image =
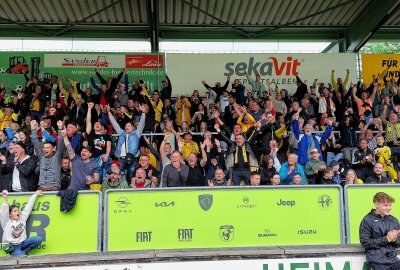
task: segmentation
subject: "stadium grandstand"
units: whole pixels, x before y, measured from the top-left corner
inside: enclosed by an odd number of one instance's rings
[[[1,230],[0,269],[186,269],[190,267],[216,269],[371,269],[398,269],[395,249],[400,231],[398,208],[380,210],[383,203],[392,204],[400,191],[400,55],[359,53],[367,42],[396,42],[400,33],[400,0],[97,0],[0,0],[0,188],[3,197],[0,212]],[[382,213],[384,227],[379,243],[375,243],[377,231],[366,237],[365,215],[374,208],[370,215]],[[394,264],[388,268],[379,268],[373,263]],[[386,248],[380,259],[371,249],[381,250]]]

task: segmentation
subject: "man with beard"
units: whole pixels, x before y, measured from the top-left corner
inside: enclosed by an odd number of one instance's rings
[[[189,170],[188,166],[183,163],[183,160],[181,155],[179,151],[175,151],[171,154],[170,158],[171,160],[171,164],[166,165],[164,168],[162,176],[161,185],[159,186],[166,187],[177,187],[186,186]]]

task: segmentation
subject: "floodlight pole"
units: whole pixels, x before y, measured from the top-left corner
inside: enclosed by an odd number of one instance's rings
[[[149,35],[151,46],[151,52],[155,53],[160,51],[159,50],[159,1],[157,0],[147,0],[149,25]]]

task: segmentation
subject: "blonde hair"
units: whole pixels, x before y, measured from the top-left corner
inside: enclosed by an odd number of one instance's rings
[[[358,178],[356,173],[355,170],[351,169],[350,169],[348,170],[347,170],[345,178],[346,183],[349,183],[348,174],[349,170],[350,171],[354,173],[354,180],[353,184],[358,184],[357,181]]]

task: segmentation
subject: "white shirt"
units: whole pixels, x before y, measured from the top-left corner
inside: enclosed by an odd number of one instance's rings
[[[13,174],[12,179],[12,190],[15,191],[21,191],[22,189],[19,177],[20,177],[19,172],[16,166],[14,166]],[[31,157],[28,155],[26,155],[24,159],[19,163],[21,163]]]
[[[120,156],[123,157],[125,157],[127,153],[127,149],[126,148],[128,145],[128,139],[129,135],[127,132],[125,135],[125,141],[122,145],[121,148],[121,152]]]

